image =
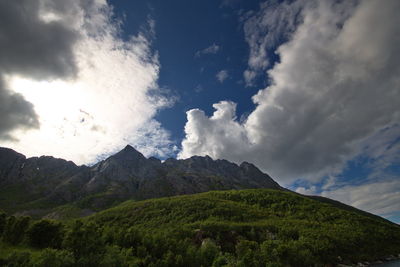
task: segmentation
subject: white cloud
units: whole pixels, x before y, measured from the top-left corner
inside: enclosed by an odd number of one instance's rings
[[[151,42],[142,32],[125,42],[119,36],[119,23],[112,19],[112,8],[104,1],[97,0],[76,12],[67,12],[56,14],[66,20],[71,22],[70,27],[80,34],[80,39],[73,45],[73,53],[78,71],[75,78],[65,79],[32,79],[23,75],[10,75],[7,79],[11,89],[23,95],[27,101],[32,103],[40,121],[40,129],[24,132],[15,130],[14,135],[20,142],[3,141],[0,145],[10,147],[30,156],[46,154],[73,160],[77,163],[90,163],[98,159],[98,155],[106,155],[121,149],[128,143],[137,147],[147,155],[152,154],[166,155],[172,148],[168,132],[153,118],[158,110],[171,104],[158,87],[157,82],[160,67],[157,55],[151,51]],[[41,1],[47,4],[63,4],[67,11],[73,6],[72,2],[48,1]],[[154,30],[154,21],[150,21],[149,36]]]
[[[275,1],[267,1],[262,4],[259,12],[248,17],[243,17],[244,23],[244,27],[245,39],[249,46],[250,52],[249,50],[248,68],[244,73],[244,77],[246,86],[254,86],[253,82],[257,75],[265,71],[270,65],[268,57],[269,50],[274,48],[279,43],[290,37],[290,36],[295,30],[298,23],[303,19],[300,12],[301,8],[308,2],[304,1],[282,2],[284,3],[279,4]]]
[[[220,46],[215,44],[214,42],[212,45],[204,49],[200,50],[195,53],[195,57],[201,57],[202,55],[211,54],[215,54],[220,50]]]
[[[240,157],[241,150],[244,151],[247,147],[246,140],[246,136],[242,126],[237,122],[235,116],[236,104],[228,101],[223,101],[213,105],[216,110],[209,119],[202,110],[196,109],[188,110],[187,115],[188,121],[185,126],[186,138],[183,140],[182,145],[184,149],[180,152],[179,157],[186,158],[195,155],[208,155],[213,156],[222,154],[226,151],[227,147],[234,147],[236,152],[232,151],[229,158],[231,159],[237,157],[238,160]]]
[[[221,83],[223,83],[229,76],[229,74],[227,70],[222,70],[220,71],[216,74],[216,76],[217,80]]]
[[[238,162],[246,160],[254,163],[269,173],[283,184],[288,184],[295,179],[302,178],[315,182],[327,175],[334,175],[343,169],[347,161],[362,152],[368,138],[380,134],[382,129],[393,126],[400,118],[400,38],[400,18],[396,12],[400,7],[400,2],[395,0],[381,1],[369,1],[347,1],[337,3],[333,1],[315,1],[302,7],[301,12],[302,22],[291,35],[289,41],[276,49],[281,59],[268,73],[270,85],[256,94],[253,98],[256,107],[243,124],[235,120],[233,103],[215,106],[217,110],[212,117],[208,117],[200,110],[188,111],[188,121],[185,128],[186,137],[182,144],[183,148],[180,157],[209,154],[212,158],[225,158]],[[230,119],[218,120],[214,117],[216,113],[228,113]]]
[[[314,186],[312,186],[308,188],[302,187],[298,187],[295,191],[295,192],[306,195],[315,195],[316,193],[316,187]]]
[[[384,216],[389,216],[400,212],[400,182],[397,178],[396,180],[390,180],[353,186],[345,186],[338,189],[325,191],[321,193],[322,196],[335,199],[363,210],[376,214]]]

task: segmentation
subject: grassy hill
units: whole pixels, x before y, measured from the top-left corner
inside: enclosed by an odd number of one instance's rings
[[[400,253],[400,226],[380,218],[375,218],[357,210],[349,210],[334,203],[326,203],[286,191],[266,189],[251,189],[236,191],[215,191],[197,194],[140,201],[127,201],[115,207],[77,221],[69,221],[61,223],[54,221],[38,221],[11,225],[9,217],[6,221],[3,233],[2,249],[8,253],[0,253],[4,264],[26,260],[28,266],[47,261],[52,266],[297,266],[308,266],[344,263],[348,264],[363,261],[372,261]],[[25,233],[14,243],[12,229],[18,234]]]

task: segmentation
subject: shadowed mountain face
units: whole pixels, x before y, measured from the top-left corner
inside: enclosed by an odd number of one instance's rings
[[[99,210],[128,199],[143,199],[204,192],[214,190],[260,188],[282,189],[273,179],[250,163],[244,162],[239,166],[225,160],[214,160],[207,156],[203,157],[195,156],[184,160],[168,159],[164,162],[152,157],[148,159],[131,146],[126,146],[123,150],[91,167],[75,165],[73,162],[46,156],[29,158],[10,149],[0,147],[0,208],[10,212],[24,212],[24,214],[38,215],[42,216],[54,208],[71,202],[83,209]]]

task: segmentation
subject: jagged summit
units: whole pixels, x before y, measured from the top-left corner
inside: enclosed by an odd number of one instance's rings
[[[154,157],[147,158],[133,147],[127,144],[122,150],[90,167],[86,166],[77,166],[72,162],[51,157],[28,158],[10,149],[0,148],[0,209],[5,207],[17,210],[23,208],[25,212],[30,202],[35,203],[39,201],[60,205],[73,202],[83,202],[85,207],[96,210],[105,208],[122,201],[129,199],[143,199],[196,193],[214,190],[260,188],[283,189],[271,177],[261,171],[252,164],[245,162],[240,165],[221,159],[214,160],[208,156],[195,156],[185,159],[179,159],[170,158],[162,162]],[[18,195],[22,195],[25,197],[10,204],[6,198],[7,190],[14,190],[19,189]]]
[[[119,152],[128,153],[133,153],[142,155],[141,153],[132,146],[128,144],[129,145],[127,145]]]
[[[131,145],[127,145],[127,146],[117,153],[110,157],[120,158],[133,159],[145,159],[144,155],[138,151],[133,147]]]
[[[135,148],[128,144],[127,144],[123,150],[133,150],[137,151]]]

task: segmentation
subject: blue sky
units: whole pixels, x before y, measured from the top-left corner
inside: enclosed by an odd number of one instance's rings
[[[395,11],[400,8],[397,0],[335,1],[256,1],[234,0],[208,1],[107,1],[103,0],[66,2],[55,0],[27,0],[22,2],[24,12],[14,3],[3,4],[4,15],[0,30],[9,42],[0,45],[0,103],[3,107],[0,129],[0,145],[10,147],[28,156],[51,155],[71,160],[79,164],[91,164],[116,152],[129,143],[147,156],[186,158],[195,155],[208,155],[215,159],[224,158],[237,163],[244,161],[252,162],[284,186],[300,193],[327,196],[400,223],[400,83],[398,79],[400,75],[400,19]]]
[[[218,1],[162,1],[148,1],[140,3],[125,1],[110,1],[115,9],[116,17],[123,18],[123,34],[125,38],[138,33],[145,27],[148,19],[155,20],[155,35],[152,46],[159,54],[161,67],[159,79],[159,86],[171,91],[171,94],[179,98],[171,108],[163,110],[156,117],[171,133],[174,140],[179,144],[184,136],[183,128],[186,122],[185,112],[195,107],[205,110],[208,114],[212,114],[213,109],[210,103],[214,103],[224,100],[230,100],[238,103],[237,111],[238,117],[254,109],[254,105],[250,98],[265,85],[265,80],[261,79],[254,87],[244,87],[243,72],[247,69],[248,47],[244,39],[243,25],[240,21],[240,13],[257,9],[259,1],[245,1],[224,5]],[[217,73],[224,70],[228,72],[228,76],[222,83],[216,78]],[[212,51],[206,52],[207,48],[215,48]]]

